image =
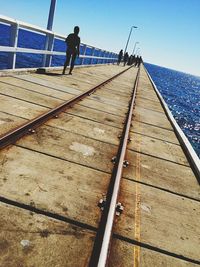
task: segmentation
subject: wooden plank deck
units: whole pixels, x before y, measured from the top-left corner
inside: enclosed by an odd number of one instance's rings
[[[63,113],[56,119],[52,119],[37,129],[35,134],[25,136],[14,144],[0,151],[1,218],[0,267],[37,266],[78,267],[87,266],[90,256],[101,213],[97,204],[103,193],[106,193],[113,165],[110,159],[116,154],[119,142],[118,136],[122,130],[124,120],[137,71],[136,67],[132,68]],[[116,219],[109,267],[149,266],[196,266],[200,260],[200,231],[198,226],[200,215],[200,191],[198,182],[187,160],[145,71],[142,66],[132,126],[130,135],[132,140],[128,145],[127,156],[130,166],[124,170],[119,199],[125,207],[124,213]],[[76,68],[72,76],[62,76],[56,71],[46,74],[22,74],[9,77],[0,77],[0,134],[2,134],[92,87],[100,83],[123,70],[122,66],[109,65],[96,67]]]

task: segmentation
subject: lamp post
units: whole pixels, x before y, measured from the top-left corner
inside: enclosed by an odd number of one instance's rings
[[[54,16],[56,4],[56,0],[51,0],[51,3],[49,13],[48,21],[47,26],[47,30],[52,31]],[[47,33],[46,36],[46,38],[44,50],[52,51],[53,49],[54,40],[54,36],[52,32],[52,34]],[[43,61],[42,63],[43,67],[49,67],[51,65],[51,61],[52,57],[51,55],[46,55],[46,53],[43,57]]]
[[[139,28],[136,26],[131,26],[130,32],[127,40],[126,46],[124,51],[124,55],[126,53],[128,45],[132,31],[133,28]]]
[[[135,42],[135,43],[132,54],[133,56],[136,48],[136,45],[140,43],[139,42]]]
[[[51,0],[51,4],[50,7],[48,20],[47,29],[51,31],[52,31],[53,22],[55,9],[56,4],[56,0]]]

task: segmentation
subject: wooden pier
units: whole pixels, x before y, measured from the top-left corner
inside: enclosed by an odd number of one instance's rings
[[[75,68],[73,75],[60,75],[61,71],[49,71],[44,74],[8,72],[0,77],[0,133],[1,137],[28,122],[120,73],[117,77],[90,93],[80,101],[74,104],[17,140],[0,150],[0,183],[1,187],[0,202],[1,215],[0,220],[0,267],[84,267],[89,265],[94,243],[102,212],[97,203],[106,196],[113,167],[112,159],[116,155],[138,68],[112,65]],[[122,214],[115,217],[114,226],[107,266],[112,267],[147,267],[162,266],[183,267],[200,265],[200,232],[199,228],[200,212],[200,189],[197,176],[188,160],[148,76],[143,66],[141,66],[130,135],[126,153],[127,166],[123,171],[118,200],[124,207]]]

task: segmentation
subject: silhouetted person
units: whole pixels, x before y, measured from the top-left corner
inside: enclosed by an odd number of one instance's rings
[[[118,60],[117,65],[119,65],[122,59],[123,55],[123,50],[121,49],[118,55]]]
[[[141,57],[137,56],[135,62],[135,66],[137,67],[141,66],[140,65],[143,61],[141,56],[139,56]]]
[[[66,55],[66,59],[63,70],[62,74],[65,74],[66,67],[69,65],[70,59],[71,59],[70,69],[69,74],[72,74],[72,70],[73,70],[76,57],[77,56],[79,56],[80,44],[80,37],[78,35],[80,30],[78,26],[75,26],[74,29],[74,33],[69,34],[66,39],[65,41],[67,45]]]
[[[135,66],[138,67],[139,65],[139,60],[140,62],[139,57],[138,55],[135,59]]]
[[[128,52],[126,52],[124,56],[124,66],[125,66],[127,62],[129,57]]]
[[[142,57],[140,55],[139,59],[139,63],[138,68],[140,65],[143,61]]]
[[[133,56],[132,63],[133,64],[135,65],[136,58],[134,54]]]
[[[133,55],[132,55],[128,58],[128,62],[127,65],[129,65],[129,66],[133,64]]]

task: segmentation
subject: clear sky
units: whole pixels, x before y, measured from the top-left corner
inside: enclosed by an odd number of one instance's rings
[[[54,20],[53,30],[58,33],[66,35],[70,33],[75,25],[79,25],[81,29],[80,36],[82,42],[104,49],[119,53],[119,49],[124,49],[131,26],[135,24],[139,28],[133,30],[128,49],[131,54],[135,43],[139,41],[140,52],[146,62],[175,69],[200,76],[200,0],[57,0],[56,10]],[[0,14],[46,28],[50,3],[50,0],[0,0]]]

